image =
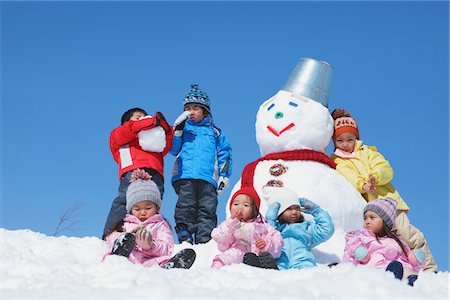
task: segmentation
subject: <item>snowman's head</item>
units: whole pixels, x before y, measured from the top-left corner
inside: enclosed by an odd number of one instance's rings
[[[333,120],[327,108],[321,104],[307,97],[298,97],[287,91],[281,90],[274,96],[263,103],[259,108],[255,125],[256,129],[256,138],[260,149],[261,155],[290,150],[303,149],[310,149],[324,152],[330,140],[333,133]]]

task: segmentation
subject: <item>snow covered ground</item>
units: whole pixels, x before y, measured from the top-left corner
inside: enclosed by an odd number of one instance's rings
[[[127,259],[122,257],[110,256],[104,262],[100,262],[106,248],[104,242],[95,237],[51,237],[28,230],[12,230],[0,229],[1,256],[0,295],[1,300],[12,299],[131,299],[137,297],[144,299],[449,299],[449,272],[429,273],[421,273],[413,288],[405,283],[394,279],[390,273],[365,267],[356,267],[346,264],[341,264],[331,269],[323,265],[310,269],[282,271],[257,269],[243,265],[232,265],[216,271],[209,268],[210,262],[217,251],[214,241],[204,245],[192,245],[197,254],[197,259],[191,270],[165,270],[158,268],[147,268],[129,263]],[[175,252],[190,245],[175,245]]]

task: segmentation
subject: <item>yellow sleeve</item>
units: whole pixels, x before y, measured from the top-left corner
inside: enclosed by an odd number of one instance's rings
[[[363,194],[365,193],[362,189],[363,185],[366,183],[366,179],[362,177],[359,173],[357,169],[349,160],[343,159],[336,157],[334,157],[334,161],[336,164],[336,170],[348,181],[357,189],[359,193]]]
[[[376,148],[369,148],[370,154],[369,152],[369,157],[370,173],[373,174],[376,180],[376,185],[379,186],[385,185],[390,182],[393,178],[393,170],[389,163],[380,153],[376,151]]]

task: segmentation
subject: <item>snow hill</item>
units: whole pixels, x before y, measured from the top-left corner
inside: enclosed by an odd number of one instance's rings
[[[51,237],[28,230],[8,230],[0,228],[1,257],[0,292],[0,299],[131,299],[135,298],[148,299],[384,299],[449,299],[449,272],[429,273],[421,273],[413,288],[395,278],[389,273],[367,267],[357,267],[347,264],[341,264],[332,268],[323,265],[310,269],[281,271],[257,269],[242,264],[229,266],[219,270],[209,269],[210,262],[217,251],[216,244],[212,241],[207,244],[191,246],[197,253],[197,259],[191,270],[164,270],[157,267],[149,268],[131,264],[125,257],[110,256],[103,263],[101,259],[106,249],[104,242],[95,237]],[[175,247],[175,252],[190,246],[184,243]]]

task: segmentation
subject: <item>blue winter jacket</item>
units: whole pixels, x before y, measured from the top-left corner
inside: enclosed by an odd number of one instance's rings
[[[200,179],[208,182],[217,188],[217,183],[219,176],[230,177],[232,169],[232,151],[231,146],[223,132],[214,126],[210,117],[206,117],[197,124],[193,120],[187,119],[182,136],[174,136],[172,149],[170,153],[176,156],[172,177],[172,183],[177,180],[182,179]]]
[[[334,232],[334,225],[328,213],[316,205],[310,213],[314,216],[314,220],[306,220],[302,223],[280,224],[278,221],[268,220],[268,223],[279,231],[280,231],[284,242],[281,255],[277,260],[277,265],[280,270],[286,269],[310,267],[316,266],[315,258],[311,252],[311,249],[319,244],[328,240]]]

